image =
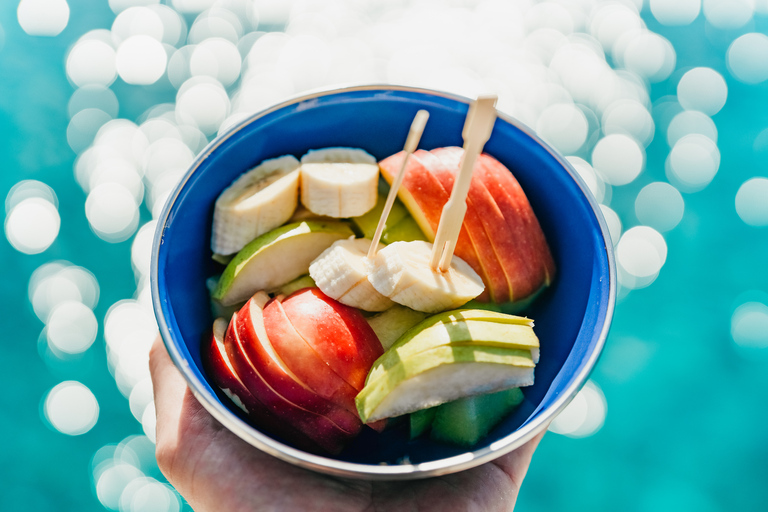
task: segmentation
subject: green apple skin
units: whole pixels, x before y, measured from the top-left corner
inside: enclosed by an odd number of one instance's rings
[[[386,202],[386,195],[379,195],[376,204],[373,209],[362,215],[351,219],[352,221],[362,233],[364,238],[372,239],[374,235]],[[396,200],[393,205],[387,218],[384,231],[386,232],[388,228],[394,226],[406,217],[410,217],[406,208],[400,201]]]
[[[378,359],[373,368],[380,376],[374,380],[369,380],[356,398],[356,404],[361,420],[365,423],[413,412],[467,396],[532,384],[534,364],[529,350],[512,349],[472,345],[442,346],[421,352],[384,369]]]
[[[441,406],[418,410],[409,415],[410,429],[410,439],[413,440],[425,434],[430,429],[437,410]]]
[[[271,293],[275,295],[282,295],[287,296],[297,291],[305,288],[316,287],[315,281],[308,275],[303,275],[279,287]]]
[[[401,361],[405,361],[417,354],[442,346],[458,346],[462,345],[481,346],[526,350],[531,354],[534,361],[538,359],[539,342],[531,327],[527,325],[498,323],[478,320],[462,320],[455,322],[438,322],[412,335],[404,342],[398,341],[378,360],[369,373],[368,381],[373,381],[381,377],[386,370]]]
[[[443,404],[437,407],[434,412],[430,436],[433,440],[466,447],[470,447],[474,445],[484,437],[505,417],[525,399],[521,388],[511,388],[494,393],[478,395],[464,398]]]
[[[309,265],[317,256],[334,242],[355,235],[345,222],[326,222],[304,221],[283,226],[260,236],[245,246],[226,267],[212,296],[225,306],[248,300],[257,291],[274,289],[308,272]]]
[[[409,215],[408,215],[397,223],[385,229],[382,235],[382,243],[389,244],[398,241],[405,241],[407,242],[420,240],[421,241],[428,241],[426,237],[419,227],[415,220]]]
[[[367,319],[368,322],[376,334],[385,350],[389,349],[400,337],[412,327],[426,318],[427,314],[422,312],[416,311],[401,305],[396,304],[388,309]]]

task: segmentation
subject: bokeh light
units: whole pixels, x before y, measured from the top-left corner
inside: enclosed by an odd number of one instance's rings
[[[601,204],[600,207],[601,212],[606,222],[612,242],[614,246],[618,243],[621,238],[622,230],[622,223],[620,218],[616,212],[607,205]]]
[[[749,84],[756,84],[765,81],[768,77],[768,36],[761,33],[748,33],[737,38],[729,47],[727,51],[726,60],[728,68],[731,73],[737,80]]]
[[[126,83],[140,85],[149,85],[154,83],[162,77],[165,72],[167,63],[167,54],[161,42],[149,35],[140,34],[130,36],[118,46],[116,57],[116,68],[119,75]]]
[[[663,232],[669,231],[677,226],[683,217],[685,207],[683,198],[680,192],[670,184],[662,182],[654,182],[647,185],[640,190],[635,201],[635,212],[638,219],[642,224],[652,227],[658,231]]]
[[[605,182],[612,185],[625,185],[635,180],[645,167],[645,153],[641,146],[632,138],[623,134],[610,134],[602,138],[596,145],[592,153],[592,166]]]
[[[43,322],[47,322],[48,316],[56,306],[67,301],[77,301],[92,309],[97,305],[100,292],[98,282],[93,274],[85,268],[73,265],[66,261],[58,260],[43,264],[33,272],[28,285],[28,297],[38,318]]]
[[[92,84],[108,86],[117,78],[116,59],[116,53],[114,47],[100,38],[89,38],[83,37],[77,42],[68,55],[66,63],[66,70],[68,78],[78,87]]]
[[[754,11],[754,0],[703,0],[703,11],[707,21],[716,28],[723,29],[737,29],[747,24],[752,18]]]
[[[735,200],[736,211],[738,215],[746,224],[759,227],[768,226],[768,178],[760,177],[756,177],[745,181],[739,188]]]
[[[707,186],[715,176],[720,166],[720,153],[716,144],[708,137],[697,134],[693,134],[684,136],[675,143],[666,160],[666,175],[670,182],[675,186],[685,192],[698,192]]]
[[[699,110],[708,116],[712,116],[721,110],[727,100],[727,86],[723,77],[716,71],[710,68],[702,67],[697,67],[686,72],[678,83],[677,92],[681,106],[687,110]]]
[[[650,0],[650,8],[651,12],[658,22],[664,25],[674,26],[687,25],[693,22],[698,16],[701,10],[701,0]]]
[[[667,245],[662,235],[654,229],[648,226],[636,226],[624,231],[616,247],[616,256],[619,281],[625,288],[634,289],[647,287],[655,280],[666,261],[667,255]]]
[[[68,23],[70,14],[70,9],[66,0],[20,0],[17,10],[18,23],[21,27],[28,35],[35,36],[55,36],[61,33],[66,27]]]
[[[655,131],[655,125],[652,116],[645,106],[636,100],[624,99],[615,102],[609,105],[602,117],[602,125],[603,133],[607,135],[614,134],[624,134],[630,136],[641,143],[643,146],[647,147],[653,139]]]
[[[78,354],[88,349],[96,339],[98,328],[98,323],[95,316],[89,307],[78,301],[71,300],[62,302],[53,307],[46,321],[46,333],[48,342],[54,350],[66,354]]]
[[[730,331],[734,342],[742,349],[764,349],[768,348],[768,306],[762,302],[752,301],[748,301],[738,306],[734,311],[731,318],[731,327]]]
[[[716,143],[718,139],[718,131],[714,121],[702,112],[696,111],[683,111],[674,116],[668,126],[667,131],[667,141],[669,146],[672,147],[681,139],[685,136],[692,134],[699,134],[704,136]]]
[[[4,226],[6,238],[15,249],[25,254],[38,254],[48,249],[58,236],[61,222],[57,207],[48,200],[38,197],[30,197],[22,200],[12,208],[6,217]]]
[[[536,128],[539,135],[561,153],[568,155],[576,153],[586,141],[588,126],[587,120],[583,112],[577,107],[571,103],[559,103],[547,107],[539,117]]]
[[[114,243],[124,241],[132,235],[138,226],[139,217],[138,206],[135,196],[129,189],[118,183],[103,183],[93,188],[88,195],[85,205],[86,216],[91,227],[95,234],[106,241]]]
[[[98,420],[99,412],[99,406],[96,398],[88,387],[77,381],[66,381],[59,384],[49,391],[44,401],[43,408],[44,416],[53,428],[64,434],[74,436],[84,434],[91,430]]]
[[[576,395],[568,405],[551,423],[549,429],[552,432],[574,438],[584,438],[595,434],[601,429],[605,422],[607,407],[605,396],[600,388],[594,381],[590,380],[585,385]]]

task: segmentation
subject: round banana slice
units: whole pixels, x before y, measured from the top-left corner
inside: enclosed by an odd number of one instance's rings
[[[432,251],[432,243],[414,240],[413,242],[395,242],[380,250],[370,262],[368,279],[376,290],[397,303],[418,311],[434,313],[459,307],[482,293],[484,285],[480,277],[465,261],[454,255],[449,268],[445,271],[433,270],[429,264]]]
[[[374,157],[360,149],[338,148],[329,148],[320,150],[311,151],[302,157],[301,170],[301,203],[314,214],[338,218],[343,218],[360,216],[372,209],[377,203],[379,169]]]
[[[383,311],[391,307],[393,303],[390,299],[376,291],[368,279],[368,268],[367,253],[372,240],[363,238],[357,239],[351,238],[337,241],[316,258],[309,267],[309,274],[323,293],[347,305],[368,311]],[[380,248],[385,247],[380,243]]]
[[[299,161],[290,155],[264,161],[258,166],[243,174],[221,193],[215,204],[211,245],[213,253],[226,256],[236,253],[255,238],[282,225],[293,215],[298,203]]]

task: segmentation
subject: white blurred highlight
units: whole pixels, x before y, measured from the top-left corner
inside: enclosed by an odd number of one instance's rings
[[[70,14],[70,9],[66,0],[20,0],[17,10],[17,16],[19,24],[26,34],[33,36],[47,36],[51,37],[56,36],[62,32],[67,26]]]
[[[654,17],[663,25],[674,26],[687,25],[693,22],[699,16],[701,9],[701,0],[650,0],[650,10]]]
[[[51,389],[45,398],[43,410],[45,417],[52,427],[64,434],[72,436],[81,435],[91,430],[98,420],[99,410],[98,402],[89,388],[77,381],[65,381]]]
[[[678,84],[677,93],[681,106],[687,110],[698,110],[709,116],[713,116],[721,110],[726,102],[728,89],[724,78],[715,70],[705,67],[698,67],[690,70],[685,73]]]
[[[619,282],[623,286],[629,289],[636,289],[649,286],[657,277],[667,258],[667,245],[662,235],[653,228],[646,226],[637,226],[626,230],[621,237],[616,247],[616,257]]]
[[[755,177],[744,182],[739,188],[736,195],[735,202],[736,211],[742,221],[749,225],[759,227],[768,226],[768,178],[760,177]]]
[[[755,84],[763,82],[768,79],[768,36],[761,33],[748,33],[737,38],[729,47],[727,51],[726,60],[728,68],[731,73],[737,80],[749,84]]]
[[[583,438],[596,434],[604,424],[607,411],[607,406],[605,396],[599,386],[593,381],[588,381],[567,406],[552,422],[548,428],[552,432],[574,438]]]

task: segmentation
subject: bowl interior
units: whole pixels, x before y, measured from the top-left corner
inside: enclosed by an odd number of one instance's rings
[[[334,146],[361,147],[380,160],[402,149],[409,125],[418,109],[427,109],[431,115],[419,147],[425,149],[462,144],[461,132],[468,105],[460,99],[423,91],[378,88],[362,88],[322,94],[280,107],[254,117],[209,146],[174,193],[163,214],[154,256],[156,312],[165,341],[197,396],[228,406],[209,384],[201,365],[200,346],[212,324],[205,278],[220,273],[223,268],[211,260],[210,243],[213,204],[219,193],[243,172],[265,159],[291,153],[298,158],[310,149]],[[500,117],[484,150],[510,168],[527,195],[547,237],[559,271],[553,284],[524,314],[534,319],[541,346],[541,359],[535,371],[536,385],[524,389],[525,401],[475,449],[475,453],[491,450],[502,440],[508,445],[524,427],[542,425],[583,384],[601,349],[612,310],[613,277],[611,249],[606,247],[605,231],[594,206],[563,162],[523,129]],[[416,464],[440,460],[466,453],[465,449],[434,443],[428,439],[408,440],[407,421],[380,435],[367,431],[333,460],[373,466],[406,461]],[[236,417],[235,408],[224,413]]]

